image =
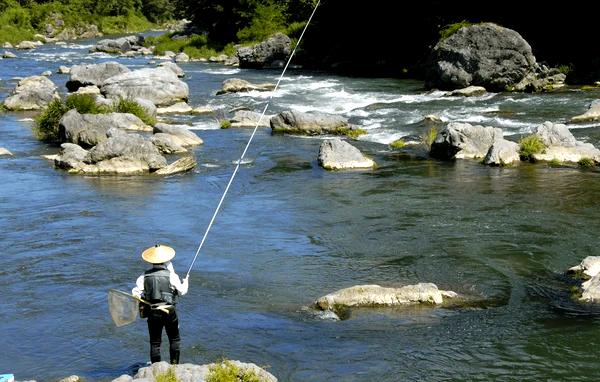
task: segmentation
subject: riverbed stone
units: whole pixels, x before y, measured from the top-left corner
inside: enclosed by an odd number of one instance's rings
[[[193,156],[189,155],[179,159],[156,171],[155,174],[165,176],[189,171],[196,167],[197,163]]]
[[[541,161],[546,161],[557,160],[561,162],[569,162],[578,163],[581,159],[588,158],[593,160],[597,163],[600,162],[600,150],[590,143],[579,141],[574,137],[566,125],[547,121],[542,124],[535,127],[534,132],[546,146],[546,149],[540,153],[533,154],[533,159]]]
[[[42,76],[31,76],[20,80],[12,95],[4,100],[4,104],[8,110],[39,110],[45,108],[53,99],[59,99],[56,85],[46,77]]]
[[[600,256],[586,256],[581,262],[581,263],[573,267],[569,268],[569,273],[580,273],[589,277],[594,277],[600,273]]]
[[[94,85],[99,87],[103,85],[104,81],[109,78],[120,74],[130,72],[130,71],[126,66],[114,61],[107,62],[96,64],[92,64],[74,65],[70,70],[70,79],[67,81],[66,86],[70,92],[76,91],[78,88],[86,86]]]
[[[264,115],[262,119],[260,119],[261,113],[251,111],[247,110],[237,110],[234,114],[230,120],[231,124],[231,127],[241,127],[239,128],[248,127],[253,128],[260,122],[259,127],[270,127],[270,119],[275,115]]]
[[[472,125],[465,123],[452,122],[439,131],[434,141],[431,146],[430,153],[432,157],[446,160],[472,158],[485,158],[490,148],[494,142],[503,139],[503,134],[500,128],[489,127],[478,125]]]
[[[324,134],[343,135],[350,130],[355,130],[356,128],[348,123],[347,119],[341,116],[337,115],[318,112],[302,112],[290,110],[279,113],[270,119],[270,125],[274,133],[281,133],[301,135],[319,135]]]
[[[291,52],[291,39],[283,33],[276,33],[261,43],[248,47],[239,47],[237,51],[237,56],[239,60],[239,66],[242,68],[260,68],[271,67],[274,62],[287,59]]]
[[[158,133],[150,137],[150,141],[158,148],[161,153],[167,154],[182,153],[187,152],[186,148],[182,146],[181,141],[177,136],[169,134],[163,133]]]
[[[453,96],[472,97],[485,95],[488,91],[484,88],[486,87],[478,86],[470,86],[461,89],[457,89],[448,93],[449,96]]]
[[[185,73],[183,69],[175,63],[170,61],[163,61],[156,66],[161,67],[163,67],[168,69],[174,72],[180,78],[185,76]]]
[[[163,133],[171,135],[175,137],[179,145],[186,147],[187,146],[193,146],[203,144],[203,140],[199,137],[193,132],[188,129],[185,125],[172,125],[161,123],[157,123],[153,130],[154,134]]]
[[[172,105],[164,107],[160,107],[156,109],[156,114],[162,115],[160,114],[185,114],[190,113],[194,110],[193,109],[190,105],[185,102],[179,102]]]
[[[344,141],[339,138],[334,138],[325,140],[321,143],[319,151],[318,160],[319,165],[328,170],[360,169],[363,168],[372,168],[376,166],[375,162],[361,153],[359,149]]]
[[[176,377],[179,382],[201,382],[206,381],[212,368],[221,363],[214,363],[202,365],[197,365],[188,363],[176,365],[169,365],[165,360],[140,369],[133,378],[133,381],[140,382],[143,380],[150,382],[155,382],[155,375],[160,375],[165,373],[172,367]],[[228,362],[241,370],[247,370],[253,372],[258,378],[257,382],[277,382],[277,378],[265,370],[253,363],[246,363],[235,360],[223,361]]]
[[[451,89],[464,88],[471,85],[482,86],[491,91],[503,91],[519,82],[529,73],[535,72],[538,67],[530,45],[522,37],[518,32],[492,23],[482,23],[461,28],[450,36],[438,42],[430,54],[430,67],[427,73],[426,86],[430,88]]]
[[[589,107],[589,109],[585,113],[575,116],[570,119],[570,122],[574,123],[587,122],[593,121],[600,120],[600,101],[596,100]]]
[[[336,311],[343,308],[360,307],[387,306],[398,306],[418,304],[422,303],[436,305],[444,303],[444,297],[450,298],[454,298],[458,296],[455,292],[440,290],[434,283],[419,283],[412,285],[408,285],[400,287],[383,287],[379,285],[358,285],[342,289],[324,296],[315,301],[315,305],[318,309]]]
[[[223,81],[222,88],[215,93],[218,95],[229,93],[241,92],[258,91],[269,91],[274,90],[276,84],[267,83],[257,84],[253,84],[245,80],[237,78],[231,78]]]
[[[500,139],[495,141],[489,149],[485,157],[483,162],[487,165],[498,166],[504,166],[509,165],[520,162],[519,145],[515,142],[504,139]]]
[[[7,149],[3,147],[0,147],[0,156],[12,156],[13,154]]]
[[[189,89],[187,84],[180,80],[172,70],[165,68],[145,68],[117,75],[106,79],[101,87],[102,93],[108,98],[142,98],[150,100],[157,106],[168,106],[180,101],[187,101],[189,94]]]
[[[25,40],[26,41],[22,41],[15,46],[16,49],[25,50],[34,49],[39,45],[34,42]]]

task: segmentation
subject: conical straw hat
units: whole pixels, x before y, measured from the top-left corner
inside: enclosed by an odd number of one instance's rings
[[[147,249],[143,251],[142,256],[143,260],[153,264],[157,264],[164,263],[172,259],[175,255],[175,250],[168,246],[157,244],[156,245]]]

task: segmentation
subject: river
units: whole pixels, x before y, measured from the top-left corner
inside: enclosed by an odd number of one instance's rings
[[[283,381],[596,381],[600,350],[600,323],[594,310],[571,303],[562,273],[588,255],[598,255],[600,172],[530,163],[510,168],[487,167],[475,161],[444,162],[395,152],[386,144],[404,135],[423,133],[422,117],[433,113],[448,121],[460,121],[502,127],[509,140],[545,121],[562,122],[584,112],[600,91],[570,90],[543,94],[493,94],[472,98],[445,97],[439,92],[425,92],[422,82],[387,78],[355,78],[291,69],[274,97],[269,114],[288,109],[324,111],[343,115],[369,132],[354,144],[378,163],[376,171],[325,172],[316,162],[320,139],[272,135],[269,128],[259,130],[190,276],[190,291],[178,304],[182,337],[182,362],[201,364],[227,358],[260,364]],[[145,267],[140,251],[158,242],[173,246],[178,251],[173,263],[180,274],[185,273],[251,130],[220,129],[214,116],[175,117],[178,122],[187,123],[206,142],[193,150],[200,165],[192,172],[166,178],[141,176],[121,177],[76,176],[56,169],[40,155],[57,153],[57,148],[33,139],[31,113],[0,113],[0,146],[10,149],[15,156],[0,158],[0,238],[3,267],[0,271],[0,331],[3,335],[0,373],[14,373],[17,380],[55,380],[75,373],[92,381],[109,381],[145,363],[149,357],[146,323],[139,319],[129,326],[115,327],[107,310],[108,289],[130,290]],[[346,286],[369,283],[396,286],[428,281],[483,302],[463,307],[356,310],[344,321],[323,320],[308,308],[316,298]],[[149,58],[122,58],[86,53],[94,41],[80,41],[62,46],[49,44],[0,62],[0,100],[6,97],[20,78],[49,70],[63,94],[68,75],[55,74],[58,66],[116,60],[132,68],[148,66]],[[261,110],[269,92],[214,96],[225,78],[237,77],[256,82],[276,82],[279,71],[242,70],[211,63],[180,63],[186,73],[191,105],[211,105],[222,113],[239,105]],[[570,126],[576,138],[600,145],[599,123]],[[168,359],[167,348],[163,343],[163,359]]]

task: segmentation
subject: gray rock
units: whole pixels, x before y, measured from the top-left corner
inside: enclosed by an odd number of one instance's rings
[[[143,98],[149,100],[158,106],[167,106],[179,101],[187,101],[189,90],[187,84],[178,79],[177,75],[170,70],[165,68],[145,68],[117,75],[105,80],[101,88],[102,93],[109,98]]]
[[[177,65],[176,63],[169,61],[164,61],[160,63],[157,66],[166,68],[174,72],[180,78],[185,76],[185,73],[182,68]]]
[[[185,126],[183,125],[170,125],[161,123],[157,123],[154,127],[154,133],[164,133],[169,134],[173,136],[178,139],[179,145],[184,146],[191,146],[203,144],[203,140]]]
[[[7,51],[5,51],[2,56],[4,58],[15,58],[17,57],[14,53]]]
[[[130,70],[125,66],[119,63],[113,61],[96,64],[75,65],[70,69],[70,79],[66,84],[68,90],[72,92],[77,90],[80,87],[94,85],[99,87],[103,85],[104,81],[109,78],[120,74],[130,72]]]
[[[0,156],[12,156],[13,154],[7,149],[3,147],[0,147]]]
[[[328,170],[356,169],[359,168],[372,168],[376,166],[375,162],[361,153],[357,148],[338,138],[324,140],[321,144],[318,157],[318,163],[324,168]]]
[[[181,140],[177,137],[173,135],[164,133],[158,133],[153,135],[149,140],[158,148],[161,153],[167,154],[182,153],[187,152],[187,149],[181,145]]]
[[[5,99],[4,104],[9,110],[37,110],[42,109],[48,105],[53,100],[59,98],[56,85],[50,80],[43,76],[32,76],[20,80],[12,95]]]
[[[519,146],[517,143],[503,139],[495,141],[489,149],[487,154],[484,159],[484,164],[488,165],[503,166],[509,165],[520,162],[519,150]]]
[[[533,159],[541,161],[546,161],[557,160],[561,162],[571,162],[576,163],[585,158],[594,160],[596,163],[600,162],[600,151],[594,145],[576,140],[565,124],[556,124],[547,121],[533,129],[535,133],[546,146],[545,150],[540,153],[533,154]]]
[[[84,149],[78,145],[70,143],[62,143],[61,146],[61,151],[58,156],[54,160],[55,166],[64,169],[69,170],[81,168],[85,166],[84,162],[88,156],[88,151]]]
[[[134,101],[144,109],[148,115],[152,117],[156,117],[157,113],[157,108],[152,101],[146,99],[140,98],[135,98]]]
[[[193,112],[193,108],[185,102],[179,102],[172,105],[165,107],[161,107],[157,108],[156,113],[160,115],[161,114],[185,114]]]
[[[237,78],[231,78],[224,81],[221,89],[217,91],[217,95],[229,93],[255,91],[269,91],[274,90],[275,84],[266,83],[260,84],[253,84],[245,80]]]
[[[188,55],[182,52],[181,52],[177,54],[176,55],[174,58],[175,62],[188,62],[190,59]]]
[[[260,119],[261,113],[245,110],[239,110],[234,113],[234,116],[230,119],[231,127],[249,127],[254,128],[260,120],[260,124],[259,127],[270,127],[270,119],[275,115],[264,115],[262,119]]]
[[[70,70],[72,70],[68,67],[63,65],[60,65],[58,71],[56,71],[60,74],[70,74]]]
[[[197,163],[194,157],[190,156],[186,156],[170,164],[165,167],[160,169],[155,172],[156,175],[164,175],[162,176],[170,175],[178,173],[186,172],[196,167]]]
[[[377,285],[359,285],[339,290],[330,294],[324,296],[316,300],[315,305],[318,309],[335,311],[341,308],[355,307],[390,306],[413,305],[413,304],[424,303],[436,305],[443,303],[443,297],[453,298],[458,296],[455,292],[439,290],[435,284],[431,283],[420,283],[413,285],[408,285],[397,288],[390,288]]]
[[[503,91],[521,81],[527,74],[535,72],[537,68],[536,60],[528,43],[516,31],[490,23],[483,23],[462,28],[447,38],[438,42],[431,53],[430,62],[430,68],[427,74],[426,87],[433,88],[451,89],[464,88],[471,85],[482,86],[492,91]]]
[[[343,116],[316,112],[306,113],[295,111],[283,111],[270,119],[270,125],[273,131],[277,133],[283,133],[305,135],[336,134],[347,129],[354,129]]]
[[[107,140],[107,132],[112,128],[131,130],[152,131],[152,127],[145,125],[136,115],[126,113],[88,114],[79,114],[76,109],[72,109],[63,116],[59,123],[59,139],[63,142],[68,142],[77,144],[86,147],[91,147]]]
[[[584,113],[580,115],[575,116],[571,118],[570,122],[574,123],[594,121],[596,120],[600,120],[600,102],[596,102],[591,104],[588,110]]]
[[[262,68],[270,66],[274,61],[287,59],[291,52],[291,41],[289,37],[281,33],[277,33],[262,42],[250,47],[240,47],[237,51],[237,56],[239,60],[239,66],[242,68]]]
[[[480,86],[468,86],[468,87],[460,89],[454,90],[447,95],[452,96],[457,96],[468,97],[481,96],[486,94],[487,92],[485,88]]]
[[[14,47],[17,49],[26,50],[35,48],[39,45],[34,42],[30,41],[22,41]]]
[[[503,139],[502,129],[498,128],[488,127],[477,125],[474,126],[467,123],[460,123],[452,122],[439,131],[434,141],[431,146],[430,155],[435,158],[444,159],[484,158],[495,141]]]
[[[129,51],[135,48],[139,49],[139,45],[143,43],[144,39],[142,36],[128,36],[115,39],[106,39],[98,41],[96,45],[89,50],[92,52],[120,53]]]
[[[156,375],[165,374],[172,366],[176,377],[179,382],[202,382],[206,380],[210,373],[210,369],[218,365],[214,363],[206,365],[182,364],[170,366],[167,362],[162,361],[140,369],[134,377],[134,381],[146,380],[150,382],[154,382]],[[252,363],[245,363],[234,360],[226,361],[241,370],[247,370],[251,371],[258,377],[258,381],[263,382],[277,382],[277,378],[265,370]]]

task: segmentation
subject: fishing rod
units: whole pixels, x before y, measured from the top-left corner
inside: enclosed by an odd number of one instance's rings
[[[307,29],[310,24],[317,9],[320,4],[320,0],[318,0],[306,24],[303,29],[295,47],[294,47],[272,92],[268,99],[260,117],[257,122],[247,143],[240,157],[237,162],[224,191],[204,233],[193,259],[186,274],[186,278],[188,277],[199,254],[203,246],[215,220],[220,210],[224,200],[244,158],[262,120],[270,104],[274,94],[277,90],[294,55]]]

